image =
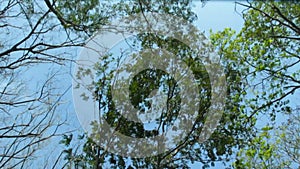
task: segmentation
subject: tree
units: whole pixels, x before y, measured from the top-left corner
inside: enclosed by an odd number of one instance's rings
[[[234,168],[261,168],[265,169],[278,168],[299,168],[300,166],[299,155],[300,157],[300,149],[299,145],[300,139],[299,130],[300,118],[298,110],[295,110],[295,112],[290,113],[287,121],[282,124],[278,128],[268,127],[264,127],[261,133],[257,136],[250,142],[249,147],[240,150],[238,154],[238,159],[234,163]]]
[[[277,112],[284,111],[289,111],[288,107],[281,109],[289,101],[283,101],[289,96],[299,89],[299,82],[298,80],[299,72],[296,67],[299,61],[299,26],[299,21],[296,19],[299,14],[299,2],[292,3],[276,2],[270,2],[266,3],[260,2],[255,2],[247,4],[240,4],[247,8],[243,13],[245,21],[244,26],[240,33],[235,35],[232,31],[227,30],[214,36],[212,41],[218,41],[220,52],[227,59],[232,61],[231,66],[239,68],[243,74],[243,78],[247,81],[247,88],[255,97],[248,97],[247,101],[252,111],[249,118],[255,116],[261,111],[266,111],[271,110],[270,115],[275,116]],[[227,38],[223,42],[218,38]]]
[[[197,140],[204,120],[203,116],[206,112],[206,108],[210,105],[207,101],[211,89],[208,84],[207,76],[200,62],[193,58],[194,51],[174,39],[149,33],[136,35],[136,41],[140,49],[160,47],[167,49],[175,55],[180,54],[186,56],[181,59],[189,65],[196,77],[202,82],[197,85],[204,87],[200,95],[204,104],[201,112],[190,135],[176,148],[160,155],[146,158],[125,158],[108,152],[96,143],[92,136],[81,137],[85,142],[82,152],[68,147],[66,151],[67,167],[84,168],[99,168],[107,166],[114,168],[146,167],[151,168],[167,167],[171,168],[182,167],[188,167],[189,163],[196,161],[203,163],[205,167],[213,166],[214,162],[230,160],[235,148],[242,149],[234,166],[238,168],[240,158],[245,151],[247,156],[263,158],[261,162],[269,161],[271,154],[280,149],[267,141],[270,136],[268,132],[273,126],[277,115],[283,112],[290,113],[293,109],[289,103],[289,99],[299,88],[299,71],[297,67],[299,63],[299,1],[287,3],[273,1],[259,2],[237,3],[245,8],[242,14],[245,21],[243,29],[237,34],[230,29],[211,35],[212,43],[222,58],[221,62],[225,69],[228,86],[227,105],[219,126],[207,142],[198,145]],[[135,106],[147,110],[152,104],[146,99],[152,90],[159,88],[158,85],[163,85],[169,94],[170,107],[175,115],[165,113],[157,124],[161,124],[161,130],[147,130],[139,123],[126,120],[116,109],[116,105],[112,102],[110,85],[111,73],[108,64],[119,62],[108,55],[103,57],[96,66],[99,74],[99,81],[94,82],[95,92],[95,98],[98,102],[100,107],[107,107],[100,112],[112,126],[117,127],[121,133],[134,137],[154,136],[171,126],[177,111],[180,99],[177,95],[178,90],[175,81],[164,72],[149,69],[136,76],[130,87],[131,95],[131,100]],[[111,18],[138,13],[154,12],[174,14],[192,22],[195,18],[189,7],[189,1],[122,1],[112,4],[110,8],[102,8],[98,1],[91,1],[87,3],[76,1],[72,2],[58,1],[55,3],[46,3],[66,30],[74,31],[81,36],[90,36],[93,32],[101,27],[101,23],[109,23]],[[267,115],[272,119],[265,128],[254,128],[260,115]],[[70,146],[73,137],[66,135],[62,141],[66,146]],[[104,136],[96,132],[100,126],[94,122],[94,137]],[[85,13],[91,12],[91,15],[76,15],[79,10]],[[111,9],[105,14],[98,11],[103,9]],[[86,76],[90,72],[82,70],[81,75]],[[102,22],[96,17],[102,17],[106,18]],[[256,131],[262,131],[257,136]],[[138,82],[144,82],[140,86]],[[174,88],[174,92],[169,91]]]
[[[173,149],[161,154],[155,156],[144,158],[130,158],[119,156],[106,151],[105,147],[98,146],[96,138],[105,137],[105,133],[98,133],[98,128],[103,127],[96,122],[92,124],[94,128],[94,134],[86,136],[86,142],[83,147],[83,151],[79,152],[69,147],[71,139],[67,136],[63,139],[63,143],[68,147],[65,152],[69,167],[82,168],[103,168],[107,166],[113,168],[188,168],[190,163],[197,162],[203,163],[205,167],[213,166],[215,162],[229,160],[235,148],[242,146],[253,133],[252,128],[255,122],[251,120],[245,123],[247,117],[245,113],[245,107],[241,107],[241,101],[243,96],[241,94],[243,83],[234,83],[241,78],[238,68],[231,67],[230,63],[225,60],[222,64],[225,68],[228,83],[230,84],[227,90],[227,105],[219,126],[208,141],[198,144],[199,137],[201,133],[210,102],[211,92],[210,80],[201,60],[197,55],[206,51],[201,49],[196,51],[185,44],[173,38],[166,36],[153,33],[142,33],[131,39],[126,42],[134,44],[130,46],[136,47],[138,52],[148,48],[152,49],[161,48],[165,49],[186,63],[191,69],[198,83],[199,91],[199,100],[201,100],[198,117],[189,134]],[[94,96],[99,105],[100,109],[100,113],[110,125],[115,127],[118,132],[131,137],[139,138],[155,136],[162,133],[172,126],[178,110],[181,99],[178,95],[179,90],[177,86],[177,82],[165,72],[153,69],[148,69],[136,75],[129,87],[130,93],[130,101],[137,107],[144,111],[154,106],[147,98],[152,91],[163,86],[163,90],[167,95],[167,108],[171,113],[162,114],[160,119],[156,121],[157,129],[147,130],[141,123],[129,120],[123,117],[112,99],[111,82],[113,79],[113,74],[110,65],[118,65],[119,58],[125,57],[122,52],[120,57],[116,57],[108,55],[104,55],[95,67],[99,76],[99,81],[93,82]],[[135,0],[132,7],[129,3],[129,10],[125,11],[131,14],[135,12],[141,12],[145,13],[151,11],[162,13],[166,12],[171,14],[175,13],[174,9],[181,11],[176,13],[182,14],[183,17],[189,21],[193,20],[194,16],[188,7],[188,3],[181,3],[170,1],[161,1],[156,3],[166,3],[163,8],[158,6],[153,2],[145,4]],[[182,29],[182,36],[193,39],[203,35],[199,32],[186,34]],[[90,71],[86,70],[81,70],[78,77],[89,76]],[[166,19],[166,24],[174,24]],[[141,58],[137,58],[137,62],[142,61]]]
[[[0,4],[0,32],[1,36],[0,47],[0,124],[0,168],[24,168],[33,161],[41,148],[53,137],[63,135],[57,130],[64,124],[63,120],[58,121],[59,108],[65,93],[70,89],[70,85],[65,89],[60,88],[55,84],[62,73],[57,71],[68,62],[73,61],[66,48],[81,46],[87,36],[83,37],[74,36],[74,31],[83,32],[85,27],[90,25],[83,25],[89,22],[89,18],[77,24],[76,20],[69,20],[54,9],[55,3],[48,0],[41,2],[30,0],[18,1],[20,0],[3,0]],[[29,72],[42,65],[50,68],[46,77],[40,74],[34,76],[32,80],[28,78],[33,74]],[[68,7],[64,8],[60,6],[59,10],[68,12]],[[86,4],[87,8],[85,12],[90,10],[90,4]],[[56,69],[51,69],[52,65],[56,65]],[[42,78],[41,82],[35,79]]]
[[[297,142],[298,138],[291,137],[290,140],[283,136],[294,130],[298,124],[297,120],[294,122],[295,128],[288,128],[284,130],[280,130],[281,136],[271,136],[272,131],[276,123],[276,116],[282,116],[282,114],[289,114],[293,117],[292,113],[296,113],[293,103],[290,103],[294,94],[298,92],[299,86],[299,39],[300,31],[298,15],[299,16],[300,5],[298,1],[283,2],[279,1],[270,1],[266,2],[257,1],[249,3],[237,3],[245,8],[242,13],[245,22],[241,31],[237,34],[229,28],[212,36],[212,40],[219,50],[219,54],[231,62],[230,66],[238,69],[245,83],[243,95],[246,95],[242,105],[247,108],[247,120],[254,120],[265,115],[270,119],[265,127],[256,129],[259,134],[250,141],[248,146],[244,147],[238,155],[235,165],[236,168],[275,168],[290,167],[290,160],[284,161],[277,160],[282,157],[289,157],[288,153],[282,153],[282,146],[286,146],[287,140]],[[297,147],[292,146],[286,149],[293,149],[297,152]],[[279,143],[273,141],[278,139]]]

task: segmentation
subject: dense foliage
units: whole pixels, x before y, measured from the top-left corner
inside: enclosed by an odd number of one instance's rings
[[[132,53],[121,52],[117,55],[112,51],[101,55],[100,59],[94,67],[97,77],[91,85],[95,103],[99,105],[99,113],[118,133],[135,138],[150,138],[162,134],[171,129],[175,131],[180,130],[173,125],[179,116],[183,100],[180,94],[179,81],[167,72],[159,69],[148,68],[135,75],[129,85],[129,94],[130,102],[147,120],[148,111],[163,107],[159,116],[147,126],[143,123],[135,120],[137,117],[126,118],[113,98],[114,89],[111,83],[115,80],[113,66],[118,65],[123,57],[135,57],[138,64],[144,61],[140,56],[146,50],[154,51],[158,49],[163,49],[188,66],[196,80],[199,108],[195,111],[196,117],[191,129],[185,137],[178,136],[180,141],[171,149],[158,155],[142,158],[123,157],[112,153],[97,143],[97,139],[104,137],[105,133],[98,132],[102,126],[96,121],[92,122],[93,134],[80,133],[78,139],[74,137],[77,133],[60,130],[66,121],[60,119],[64,110],[60,108],[63,104],[62,99],[71,87],[62,85],[54,85],[59,76],[69,63],[75,63],[73,48],[86,45],[86,40],[104,31],[114,19],[141,13],[147,21],[146,12],[155,12],[161,14],[167,14],[181,18],[192,24],[198,18],[192,9],[192,0],[132,0],[106,1],[92,0],[86,1],[46,0],[42,1],[26,0],[2,0],[0,4],[0,135],[0,168],[25,168],[39,160],[38,155],[50,149],[44,147],[52,138],[64,136],[60,143],[65,148],[62,152],[50,154],[44,159],[51,158],[51,162],[47,162],[40,168],[188,168],[197,161],[206,169],[222,162],[227,168],[295,168],[300,166],[299,157],[299,106],[297,101],[300,85],[300,3],[296,1],[267,1],[235,2],[244,9],[240,14],[244,21],[242,29],[238,32],[229,28],[219,32],[211,32],[209,39],[211,43],[203,48],[193,48],[181,41],[167,35],[150,32],[141,33],[125,40],[136,51]],[[200,143],[199,138],[204,131],[203,127],[211,104],[212,93],[211,79],[202,56],[213,50],[221,57],[220,63],[224,69],[226,80],[226,105],[218,126],[207,141]],[[173,27],[177,29],[178,33],[191,41],[198,38],[206,39],[200,31],[185,30],[181,22],[173,22],[171,18],[165,18],[162,29]],[[50,70],[44,79],[37,81],[30,80],[30,71],[35,72],[41,64]],[[81,69],[76,78],[90,75],[91,71]],[[277,123],[278,118],[287,120],[282,123]],[[174,66],[166,63],[166,67]],[[165,99],[163,103],[160,99]]]

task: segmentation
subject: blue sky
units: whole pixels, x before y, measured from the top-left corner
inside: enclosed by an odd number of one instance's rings
[[[201,30],[205,31],[205,35],[209,35],[209,31],[210,29],[214,32],[223,30],[225,28],[229,27],[233,29],[238,31],[242,28],[243,24],[243,20],[241,16],[239,15],[241,11],[242,8],[239,6],[235,6],[235,5],[234,1],[210,1],[206,3],[204,7],[202,7],[201,2],[197,1],[193,2],[195,5],[193,9],[196,13],[198,17],[198,19],[195,23],[196,26]]]

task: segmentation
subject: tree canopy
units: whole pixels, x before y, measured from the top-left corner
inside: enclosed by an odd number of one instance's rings
[[[57,152],[53,164],[47,164],[39,167],[62,168],[188,168],[194,163],[200,163],[204,169],[223,163],[225,168],[292,168],[299,167],[299,106],[296,99],[299,93],[300,83],[300,3],[296,1],[268,1],[234,2],[244,10],[240,13],[244,21],[242,29],[238,32],[229,27],[219,32],[212,32],[207,40],[203,33],[186,26],[197,20],[197,16],[192,9],[192,0],[156,0],[82,1],[46,0],[42,1],[26,0],[3,0],[0,4],[0,104],[0,168],[25,168],[37,160],[36,155],[46,150],[43,146],[58,136],[64,150]],[[62,126],[66,125],[66,120],[58,120],[64,112],[62,108],[64,96],[72,86],[63,87],[55,83],[62,72],[70,64],[79,65],[74,58],[74,49],[87,45],[92,38],[108,30],[118,31],[118,25],[110,25],[115,19],[126,18],[140,14],[146,24],[141,22],[129,23],[129,27],[154,29],[149,12],[168,16],[172,16],[186,20],[185,24],[171,17],[162,18],[159,22],[162,32],[175,33],[190,41],[190,45],[165,33],[153,32],[140,32],[116,45],[114,49],[101,54],[93,68],[87,69],[81,68],[73,78],[79,79],[90,76],[96,76],[88,87],[93,95],[92,99],[98,106],[98,115],[119,133],[125,136],[136,139],[157,137],[171,130],[175,133],[184,129],[188,130],[186,135],[177,134],[177,143],[171,148],[158,154],[142,157],[124,156],[112,153],[98,141],[108,133],[99,132],[103,124],[98,121],[91,122],[93,133],[80,133],[65,131]],[[214,71],[213,76],[224,76],[226,80],[224,110],[216,128],[205,128],[210,107],[218,107],[211,102],[216,90],[212,84],[213,78],[206,66],[208,61],[204,59],[213,50],[220,58],[218,62],[222,68],[223,72]],[[181,84],[188,85],[191,78],[182,79],[178,77],[189,77],[169,56],[174,58],[187,66],[195,80],[197,91],[184,98],[182,94],[183,90],[192,91],[192,86],[182,89]],[[116,78],[116,71],[137,71],[142,69],[130,79],[124,80],[117,85],[128,89],[118,89],[113,85]],[[51,69],[41,81],[36,81],[25,78],[40,65]],[[123,105],[125,94],[133,107],[139,111],[139,117],[124,113],[126,109]],[[134,58],[137,67],[124,66],[118,69],[124,58]],[[181,111],[193,104],[199,106],[191,113],[181,117]],[[189,121],[190,117],[195,117],[191,129],[177,122],[178,119]],[[145,150],[155,148],[159,151],[165,149],[159,143],[157,147],[150,144],[143,144]],[[209,138],[203,142],[198,139],[209,130],[214,130]],[[151,54],[163,59],[151,64]],[[115,144],[110,146],[129,150],[133,148]],[[173,77],[167,70],[177,70],[177,77]],[[287,118],[283,123],[277,124],[278,118]],[[196,39],[202,39],[203,43],[192,43]],[[87,115],[93,113],[86,107]],[[160,65],[164,71],[152,65]],[[87,99],[83,93],[81,99]],[[117,93],[118,99],[113,98]]]

